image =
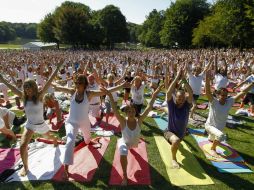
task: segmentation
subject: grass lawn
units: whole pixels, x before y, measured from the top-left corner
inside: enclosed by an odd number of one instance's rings
[[[154,138],[155,135],[162,135],[162,132],[158,128],[152,118],[147,118],[142,126],[142,136],[147,142],[147,147],[151,178],[151,186],[128,186],[126,187],[110,186],[108,184],[117,140],[118,136],[113,136],[96,172],[91,183],[68,182],[62,183],[50,181],[34,181],[19,183],[21,182],[16,182],[4,184],[1,184],[1,190],[8,189],[42,189],[40,190],[49,189],[59,189],[63,190],[72,189],[89,189],[93,190],[98,189],[135,189],[139,190],[146,189],[158,189],[162,190],[177,189],[212,190],[243,189],[245,190],[250,189],[254,189],[254,174],[227,174],[219,173],[216,168],[212,166],[198,146],[197,144],[191,136],[186,136],[184,140],[189,147],[200,164],[209,176],[211,177],[215,184],[214,185],[200,186],[186,186],[180,187],[172,186],[166,172],[166,170],[161,158],[157,147]],[[246,121],[246,124],[237,127],[233,129],[225,128],[225,132],[228,136],[228,143],[233,146],[245,160],[253,171],[254,169],[254,126],[253,119],[245,117],[241,117],[242,120]],[[202,111],[198,110],[199,113],[207,116],[208,110]],[[7,145],[5,141],[2,145],[3,146]],[[204,101],[202,96],[200,101]],[[230,114],[234,113],[233,109]]]
[[[15,44],[0,44],[0,49],[21,49],[21,45]]]

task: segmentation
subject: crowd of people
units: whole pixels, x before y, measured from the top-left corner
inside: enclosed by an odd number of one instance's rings
[[[54,50],[36,51],[0,51],[0,91],[3,95],[0,102],[0,132],[10,136],[15,140],[15,136],[10,127],[23,122],[7,109],[10,105],[9,89],[16,95],[15,100],[17,107],[24,110],[27,119],[21,139],[21,156],[24,166],[20,175],[25,176],[29,170],[27,146],[35,132],[53,140],[55,146],[57,146],[57,138],[51,134],[49,126],[45,123],[45,119],[51,118],[54,111],[57,118],[57,126],[65,123],[66,137],[66,149],[63,162],[65,170],[63,178],[68,179],[69,175],[68,168],[73,162],[75,139],[79,130],[81,131],[86,144],[94,143],[91,139],[91,125],[88,115],[94,116],[99,124],[105,115],[107,124],[112,111],[120,123],[122,137],[119,141],[120,160],[124,176],[122,184],[127,186],[127,158],[128,150],[137,146],[143,120],[147,117],[159,92],[164,91],[168,114],[168,126],[164,133],[164,137],[171,145],[172,157],[172,167],[176,169],[180,167],[177,161],[176,155],[180,142],[185,136],[189,118],[195,119],[195,109],[200,95],[204,92],[209,102],[209,111],[207,120],[204,127],[212,144],[211,149],[213,156],[217,156],[216,147],[225,137],[223,132],[229,111],[235,102],[244,96],[241,107],[251,102],[250,112],[254,115],[254,53],[250,51],[240,52],[236,49],[222,50],[223,49],[207,50],[202,49],[198,50],[156,50],[144,52],[138,51],[59,51]],[[62,92],[68,95],[70,102],[69,115],[65,122],[62,116],[62,111],[57,100],[54,95],[55,92]],[[118,102],[118,93],[120,89],[124,89],[123,101],[127,104],[124,117],[117,106]],[[151,92],[151,100],[143,111],[145,103],[145,89]],[[105,105],[105,109],[102,109],[101,104]],[[232,90],[229,95],[228,88]]]

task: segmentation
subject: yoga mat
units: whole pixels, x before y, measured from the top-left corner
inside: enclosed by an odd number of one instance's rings
[[[62,145],[57,146],[59,147],[53,147],[53,145],[46,145],[43,147],[38,148],[34,149],[32,149],[28,151],[29,154],[28,159],[28,163],[29,171],[27,175],[28,176],[23,177],[19,176],[19,174],[20,170],[16,172],[11,176],[7,179],[10,179],[10,183],[12,181],[21,181],[42,180],[48,180],[52,179],[52,178],[61,166],[62,165],[61,160],[61,155],[63,155],[64,150],[64,146]],[[21,158],[17,163],[16,165],[20,164],[21,162]]]
[[[219,154],[216,157],[211,155],[211,150],[212,142],[209,141],[204,135],[204,129],[190,129],[189,127],[189,131],[194,138],[197,142],[199,146],[204,153],[207,159],[209,159],[214,166],[215,166],[220,173],[224,170],[222,169],[228,169],[227,172],[231,172],[229,171],[232,170],[232,173],[241,173],[240,171],[242,171],[242,173],[248,172],[249,172],[250,169],[248,167],[245,163],[242,157],[238,154],[236,150],[235,150],[229,145],[225,142],[221,142],[216,148],[216,152]]]
[[[102,128],[107,131],[114,131],[114,133],[120,133],[121,131],[120,123],[114,115],[112,116],[110,116],[108,120],[108,126],[106,126],[106,120],[105,116],[99,125]]]
[[[222,173],[253,173],[253,171],[249,169],[224,169],[218,168],[218,171]]]
[[[49,120],[48,124],[49,123],[50,130],[56,132],[60,129],[63,125],[62,125],[59,127],[56,126],[57,122],[57,117],[54,117],[51,121],[51,123]],[[65,121],[69,115],[70,114],[64,114],[63,117],[63,121],[64,119],[63,123],[64,125]]]
[[[139,143],[137,148],[134,148],[128,151],[128,155],[127,157],[128,163],[127,167],[128,185],[149,185],[151,184],[150,171],[148,161],[147,153],[146,149],[146,145],[144,141],[140,139]],[[123,175],[123,174],[120,162],[120,155],[119,150],[117,145],[116,149],[113,162],[109,184],[112,185],[120,185],[122,181]]]
[[[172,157],[171,150],[171,146],[164,138],[164,137],[159,136],[155,136],[155,141],[159,150],[160,154],[164,164],[165,164],[167,173],[171,183],[176,186],[197,185],[204,185],[215,184],[212,180],[205,172],[196,159],[193,154],[185,143],[185,142],[182,141],[178,151],[177,154],[177,160],[180,165],[180,169],[173,169],[171,163]]]
[[[100,144],[91,145],[87,145],[83,142],[78,145],[75,149],[74,156],[74,161],[73,165],[70,165],[69,168],[70,177],[69,180],[74,181],[87,182],[91,181],[96,170],[103,156],[110,141],[110,138],[101,137],[99,140]],[[64,169],[63,164],[52,179],[58,181],[63,181],[62,176]]]
[[[15,164],[20,158],[20,150],[15,148],[16,149],[12,148],[0,148],[0,172],[1,174],[4,170],[12,168]]]
[[[167,129],[168,125],[167,119],[166,118],[162,118],[158,117],[159,118],[154,118],[154,119],[156,123],[160,130],[161,129],[163,131]]]

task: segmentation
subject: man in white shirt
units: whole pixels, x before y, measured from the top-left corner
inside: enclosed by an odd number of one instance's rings
[[[235,101],[239,99],[244,96],[244,94],[248,92],[254,85],[254,83],[249,84],[244,90],[233,97],[228,97],[228,93],[226,88],[221,88],[216,92],[218,98],[216,98],[212,95],[210,85],[210,73],[206,71],[206,78],[205,87],[206,95],[208,99],[209,103],[209,112],[207,120],[205,124],[205,128],[208,134],[208,139],[213,142],[212,146],[211,147],[211,155],[213,156],[217,156],[216,149],[217,145],[222,141],[225,140],[225,136],[222,131],[226,125],[226,121],[228,116],[229,111],[233,105]]]

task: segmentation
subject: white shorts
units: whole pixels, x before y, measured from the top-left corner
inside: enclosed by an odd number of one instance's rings
[[[31,130],[36,133],[41,134],[46,134],[50,129],[49,127],[45,122],[41,124],[37,125],[29,124],[31,123],[26,122],[25,127],[30,130]]]
[[[205,125],[205,130],[206,130],[208,134],[208,138],[211,142],[212,141],[216,140],[220,142],[224,140],[225,140],[225,136],[222,131],[213,126],[206,124]]]

